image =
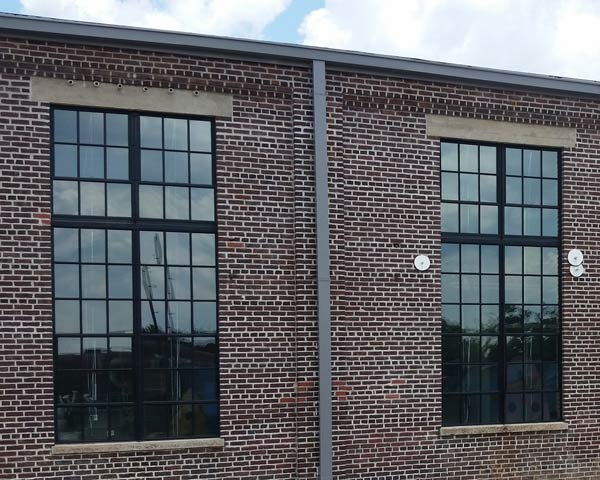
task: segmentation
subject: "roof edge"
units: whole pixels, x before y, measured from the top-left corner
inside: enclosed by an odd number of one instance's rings
[[[408,58],[307,46],[178,32],[38,17],[16,14],[0,13],[0,33],[11,36],[54,41],[58,40],[70,43],[91,43],[95,45],[124,48],[133,47],[148,50],[179,52],[187,54],[200,52],[253,60],[266,60],[296,65],[303,64],[309,67],[314,60],[323,61],[334,68],[377,73],[387,72],[397,76],[417,77],[432,80],[444,80],[458,83],[513,87],[530,90],[541,90],[557,93],[588,96],[600,96],[600,82],[596,81],[478,67]]]

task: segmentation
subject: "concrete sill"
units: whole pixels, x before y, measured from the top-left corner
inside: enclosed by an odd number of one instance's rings
[[[222,438],[203,438],[201,439],[163,440],[159,441],[121,442],[92,443],[86,444],[58,444],[53,446],[51,450],[52,455],[82,454],[93,453],[145,452],[167,450],[197,448],[222,448],[226,444]]]
[[[470,426],[440,427],[440,437],[450,436],[479,435],[486,434],[508,433],[529,432],[547,432],[564,431],[568,430],[568,424],[564,422],[548,422],[544,423],[533,423],[511,424],[480,425]]]

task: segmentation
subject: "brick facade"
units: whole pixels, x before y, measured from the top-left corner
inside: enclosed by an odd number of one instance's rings
[[[20,479],[316,479],[318,466],[318,393],[311,73],[307,68],[4,38],[0,40],[0,247],[2,264],[0,286],[0,478]],[[600,335],[598,297],[598,259],[600,168],[599,102],[595,100],[333,71],[327,72],[329,137],[334,408],[334,479],[509,479],[600,478]],[[234,117],[217,120],[217,172],[219,248],[221,433],[226,447],[134,453],[52,455],[53,433],[49,127],[49,105],[30,101],[30,77],[35,76],[228,93],[234,96]],[[569,431],[439,437],[441,423],[439,141],[426,136],[425,113],[577,128],[577,147],[563,151],[563,246],[585,251],[587,275],[574,280],[563,262],[563,410]],[[433,268],[419,274],[411,263],[417,253],[430,255]]]

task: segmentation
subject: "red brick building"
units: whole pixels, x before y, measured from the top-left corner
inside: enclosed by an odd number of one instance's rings
[[[600,334],[598,296],[600,156],[599,83],[312,48],[8,15],[0,15],[0,247],[2,262],[0,286],[0,477],[10,479],[490,479],[600,478]]]

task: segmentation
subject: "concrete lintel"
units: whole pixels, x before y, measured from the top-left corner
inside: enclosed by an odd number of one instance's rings
[[[426,115],[427,133],[428,137],[447,138],[527,145],[546,147],[570,148],[576,145],[576,128],[545,126],[499,121],[474,119],[439,115]]]
[[[511,433],[526,432],[551,432],[564,431],[568,430],[568,424],[564,422],[545,422],[541,423],[504,424],[502,424],[443,427],[440,428],[440,436],[444,437],[449,436],[481,435],[486,434]]]
[[[73,81],[71,85],[64,79],[37,77],[31,77],[31,99],[35,101],[63,105],[109,108],[188,115],[195,115],[217,117],[231,117],[233,113],[233,95],[199,91],[195,95],[193,91],[187,90],[175,89],[171,92],[165,88],[157,88],[149,87],[146,92],[139,86],[124,85],[119,89],[116,84],[101,83],[96,87],[93,82],[81,81]]]
[[[80,444],[58,444],[53,446],[51,450],[51,455],[85,454],[98,453],[141,452],[165,450],[185,449],[198,448],[222,448],[225,444],[223,438],[203,438],[199,439],[168,440],[156,441],[124,442],[115,442]]]

